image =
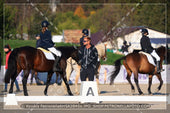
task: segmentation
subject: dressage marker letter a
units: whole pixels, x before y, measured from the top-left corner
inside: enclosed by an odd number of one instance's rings
[[[94,96],[94,94],[92,88],[93,87],[89,87],[89,88],[86,95],[87,96],[91,95]]]

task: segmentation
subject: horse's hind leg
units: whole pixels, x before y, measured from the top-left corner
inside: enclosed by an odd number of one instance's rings
[[[11,79],[11,85],[9,91],[9,93],[13,93],[13,86],[17,76],[21,71],[22,70],[18,67],[17,73],[16,71],[14,75]]]
[[[24,75],[22,80],[24,93],[24,96],[28,96],[27,88],[26,84],[27,86],[27,80],[30,70],[24,70]]]
[[[135,91],[135,89],[132,83],[130,78],[132,73],[131,74],[130,70],[127,70],[127,77],[126,78],[129,83],[131,86],[132,93],[136,92]]]
[[[132,93],[136,92],[135,91],[135,89],[132,83],[130,78],[132,74],[132,73],[127,64],[125,62],[123,63],[126,69],[127,73],[127,77],[126,78],[129,83],[131,86]]]
[[[44,95],[48,96],[47,93],[48,88],[50,84],[51,79],[53,72],[48,72],[47,83],[46,82],[46,87],[44,91]]]
[[[9,91],[9,93],[13,93],[13,87],[16,77],[15,79],[11,79],[11,85]]]
[[[163,84],[163,80],[162,79],[161,74],[158,74],[156,75],[160,82],[160,84],[157,89],[156,92],[160,92],[159,91],[161,88]]]
[[[140,88],[139,86],[138,77],[138,72],[134,72],[134,80],[136,84],[138,91],[140,95],[143,95],[143,93]]]

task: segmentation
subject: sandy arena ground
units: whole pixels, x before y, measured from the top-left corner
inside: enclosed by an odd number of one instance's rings
[[[138,93],[136,89],[135,92],[136,93],[132,94],[129,84],[120,84],[110,85],[106,84],[104,85],[99,85],[100,92],[99,96],[134,96],[150,96],[152,95],[148,95],[147,89],[148,85],[144,84],[140,84],[141,90],[143,91],[144,95],[138,95]],[[142,102],[102,102],[102,104],[150,104],[151,106],[151,107],[147,109],[166,109],[167,107],[167,103],[165,102],[148,102],[150,103]],[[29,96],[44,96],[43,92],[45,88],[45,85],[38,85],[40,86],[35,85],[31,85],[27,84],[27,87]],[[24,109],[20,106],[23,104],[41,104],[39,103],[48,104],[67,104],[65,103],[72,104],[79,104],[76,102],[35,102],[18,102],[18,106],[3,106],[3,109]],[[56,84],[52,84],[54,85],[50,85],[48,91],[48,96],[69,96],[64,93],[64,91],[65,91],[63,87]],[[155,89],[157,88],[159,84],[153,84],[152,87],[151,91],[153,92],[153,96],[166,96],[170,94],[167,92],[168,86],[165,84],[163,84],[162,88],[159,92],[155,93]],[[20,88],[22,92],[15,92],[15,85],[14,88],[14,92],[16,95],[17,96],[23,96],[23,92],[22,85],[20,85]],[[78,96],[79,95],[75,94],[74,89],[75,86],[74,85],[70,85],[71,89],[72,93],[73,91],[74,96]],[[1,93],[1,97],[3,95],[5,98],[7,93]],[[80,83],[78,86],[78,89],[80,89]],[[134,87],[136,88],[136,86]],[[169,86],[170,88],[170,85]],[[9,86],[8,87],[9,89]]]

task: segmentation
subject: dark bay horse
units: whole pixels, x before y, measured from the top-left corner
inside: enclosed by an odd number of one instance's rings
[[[160,82],[160,84],[158,88],[158,92],[161,89],[163,82],[161,75],[161,73],[157,73],[157,68],[153,65],[148,62],[147,58],[144,54],[136,52],[135,52],[128,54],[128,55],[121,58],[115,61],[115,69],[111,74],[110,84],[113,84],[113,82],[118,73],[119,73],[121,64],[121,60],[123,60],[123,64],[126,69],[127,73],[127,79],[131,86],[132,91],[134,91],[134,87],[132,83],[130,78],[133,71],[134,76],[134,80],[136,84],[138,91],[140,95],[143,94],[143,93],[140,88],[138,82],[138,73],[147,74],[149,74],[149,82],[148,93],[152,95],[151,90],[152,79],[153,75],[156,75]],[[162,63],[166,55],[166,48],[162,46],[156,49],[157,54],[160,56],[161,69],[162,67]]]
[[[24,75],[22,81],[24,91],[24,95],[27,96],[28,96],[26,84],[27,84],[27,79],[29,75],[30,71],[30,70],[34,70],[36,72],[48,72],[47,82],[46,87],[44,91],[44,94],[47,95],[47,91],[50,84],[50,81],[53,74],[54,73],[52,69],[53,69],[53,66],[54,60],[47,60],[45,56],[41,50],[32,47],[26,46],[24,47],[22,47],[14,49],[11,54],[8,61],[8,69],[5,75],[5,83],[9,83],[10,79],[11,79],[11,84],[10,88],[9,93],[13,93],[13,85],[16,78],[22,69],[23,71],[24,69]],[[65,46],[57,47],[57,49],[61,51],[62,54],[61,59],[59,65],[62,70],[62,72],[59,72],[67,87],[67,91],[69,95],[73,95],[71,91],[68,83],[66,77],[65,73],[66,65],[67,64],[66,61],[69,57],[71,57],[76,61],[78,61],[78,50],[76,47],[72,46],[71,47]]]

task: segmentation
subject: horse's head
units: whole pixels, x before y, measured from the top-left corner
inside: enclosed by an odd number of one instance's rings
[[[105,61],[107,60],[107,53],[106,55],[107,51],[106,48],[107,44],[101,43],[99,44],[98,44],[95,46],[98,52],[98,56],[100,60],[101,59]]]
[[[162,60],[164,60],[166,55],[166,48],[163,46],[162,46],[158,48],[157,47],[156,51],[158,55],[159,55]]]

